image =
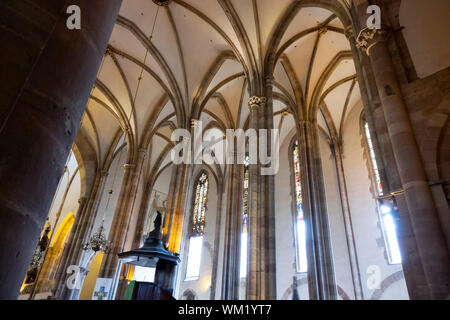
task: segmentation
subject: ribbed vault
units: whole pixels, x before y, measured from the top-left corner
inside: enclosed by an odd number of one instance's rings
[[[108,167],[121,136],[125,134],[129,161],[134,160],[141,147],[149,152],[145,177],[155,176],[168,165],[170,151],[173,145],[170,139],[173,130],[177,128],[189,128],[191,119],[202,120],[205,138],[210,147],[220,143],[226,129],[247,128],[249,114],[247,103],[250,94],[261,92],[266,76],[274,75],[274,126],[279,129],[282,142],[298,121],[305,119],[317,119],[321,131],[329,141],[338,141],[347,112],[361,99],[345,28],[349,21],[346,1],[240,0],[173,0],[168,7],[159,8],[150,0],[124,0],[119,17],[117,21],[80,129],[89,137],[91,146],[96,150],[99,167]],[[155,17],[157,17],[153,37],[149,39]],[[222,171],[224,167],[214,166],[216,170]],[[224,172],[216,172],[220,177]]]

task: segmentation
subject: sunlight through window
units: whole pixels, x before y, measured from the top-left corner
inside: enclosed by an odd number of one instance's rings
[[[249,156],[246,156],[244,164],[244,178],[243,187],[242,210],[242,228],[241,237],[240,260],[240,277],[245,278],[247,274],[247,261],[248,239],[248,206],[249,184],[249,167],[248,169],[249,161]]]
[[[296,231],[297,261],[297,272],[307,272],[307,260],[306,237],[306,225],[304,220],[303,209],[302,195],[301,184],[300,165],[300,161],[298,141],[296,141],[294,145],[293,156],[295,176],[296,207],[297,211]]]
[[[394,219],[392,215],[392,209],[386,205],[382,205],[381,208],[382,219],[385,235],[387,241],[389,261],[392,264],[398,264],[402,263],[400,250],[396,233],[396,228]]]
[[[195,237],[190,237],[188,261],[186,276],[185,280],[198,280],[200,272],[200,267],[202,248],[203,240],[203,236],[199,236]]]
[[[201,255],[202,251],[203,237],[205,222],[205,217],[208,188],[208,178],[205,172],[199,178],[196,184],[195,191],[195,197],[193,215],[193,225],[189,245],[189,250],[187,268],[185,280],[198,280],[200,273]]]

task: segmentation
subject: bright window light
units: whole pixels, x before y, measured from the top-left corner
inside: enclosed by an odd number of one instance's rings
[[[370,134],[370,131],[368,123],[366,121],[365,126],[365,131],[371,160],[374,172],[377,188],[379,195],[383,195],[383,191],[381,183],[380,175],[378,167],[373,143],[372,138]]]
[[[298,272],[307,272],[307,259],[306,238],[306,229],[305,222],[302,218],[297,221],[297,236],[298,244],[297,248],[298,252],[297,251],[298,262],[297,264],[298,268]]]
[[[139,266],[135,266],[134,275],[134,280],[140,282],[148,282],[153,283],[154,281],[156,270],[156,268],[148,268]]]
[[[247,252],[248,234],[247,232],[243,232],[242,234],[241,232],[241,239],[240,258],[240,278],[245,278],[247,274]]]
[[[302,272],[307,272],[307,261],[306,238],[306,227],[303,212],[303,203],[301,186],[300,163],[300,154],[299,150],[298,141],[294,143],[293,155],[295,174],[295,181],[296,203],[297,214],[296,229],[296,238],[297,256],[296,254],[297,262],[297,272],[304,273]]]
[[[381,205],[382,221],[386,239],[387,241],[389,261],[392,264],[400,264],[402,261],[397,237],[396,232],[396,227],[394,219],[392,215],[392,212],[390,207],[386,205]]]
[[[247,155],[245,159],[244,166],[244,180],[243,187],[242,210],[242,229],[241,236],[240,259],[240,278],[245,278],[247,275],[247,261],[248,239],[248,232],[247,234],[248,226],[248,207],[249,185],[249,167],[248,169],[249,161],[249,156]]]
[[[186,276],[185,280],[196,280],[199,278],[200,270],[201,257],[202,251],[203,236],[195,236],[190,238],[189,250],[187,268]]]

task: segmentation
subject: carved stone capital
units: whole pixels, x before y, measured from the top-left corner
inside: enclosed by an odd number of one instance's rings
[[[253,96],[249,98],[249,100],[248,105],[250,110],[255,107],[259,107],[264,105],[265,104],[267,99],[265,97],[261,97]]]
[[[344,31],[344,35],[345,35],[347,39],[352,40],[350,39],[355,38],[355,34],[354,30],[352,26],[348,26]]]
[[[191,119],[191,128],[194,128],[199,126],[199,121],[201,120],[195,119]]]
[[[270,75],[268,76],[266,76],[265,79],[266,86],[273,86],[274,84],[274,76]]]
[[[356,47],[359,48],[369,56],[370,54],[370,49],[379,42],[383,41],[387,38],[388,34],[388,30],[386,28],[380,29],[370,29],[366,27],[367,28],[365,28],[361,30],[356,38]]]

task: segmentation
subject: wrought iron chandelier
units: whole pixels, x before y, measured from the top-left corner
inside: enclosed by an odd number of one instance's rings
[[[104,229],[103,222],[97,231],[97,232],[92,235],[88,243],[83,244],[83,250],[92,250],[96,253],[102,251],[100,252],[108,253],[110,249],[110,244],[106,238],[104,233]]]
[[[92,235],[87,243],[82,244],[82,250],[92,250],[96,253],[101,251],[107,254],[110,250],[110,244],[106,238],[104,231],[104,224],[106,213],[108,209],[109,203],[113,190],[111,189],[109,193],[108,201],[106,207],[103,217],[101,225],[97,231],[97,232]],[[100,75],[104,63],[107,56],[112,56],[112,50],[108,47],[105,53],[99,70]],[[115,177],[114,175],[113,186],[114,188]]]

